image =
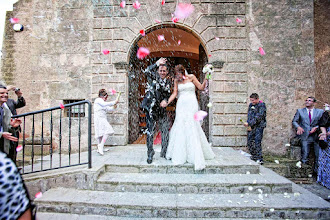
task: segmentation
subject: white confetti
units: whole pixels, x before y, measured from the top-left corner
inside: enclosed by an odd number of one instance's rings
[[[255,200],[252,201],[255,203],[257,203],[257,201]]]
[[[292,145],[288,144],[285,144],[286,147],[290,147]]]
[[[252,188],[254,187],[250,186],[249,185],[248,190],[252,191],[254,189]]]
[[[270,212],[274,212],[275,211],[273,207],[272,209],[271,207]]]
[[[239,197],[243,198],[245,196],[243,194]]]
[[[300,168],[301,168],[301,161],[298,161],[296,164],[297,167]]]
[[[308,177],[311,178],[312,176],[312,174],[309,174]]]
[[[243,202],[247,203],[250,202],[246,200]]]
[[[297,197],[301,195],[299,194],[301,193],[297,192],[295,194],[294,192],[294,197]]]
[[[245,173],[249,175],[251,173],[248,171]]]
[[[264,192],[260,189],[258,189],[258,192],[262,194]]]
[[[257,180],[255,180],[254,179],[253,184],[256,184],[257,182]]]
[[[263,195],[261,194],[259,194],[258,197],[260,200],[263,200]]]
[[[228,203],[232,203],[232,201],[230,200],[228,200]]]
[[[276,162],[274,163],[279,164],[279,161],[277,160],[274,161]]]
[[[236,203],[240,205],[242,203],[238,202]]]

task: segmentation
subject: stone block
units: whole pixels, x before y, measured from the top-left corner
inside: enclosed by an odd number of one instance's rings
[[[102,206],[91,207],[79,205],[72,205],[71,208],[71,213],[78,214],[86,214],[103,215],[114,215],[116,214],[116,210],[114,207]]]
[[[212,84],[212,88],[213,92],[222,92],[224,89],[224,83],[219,81],[213,81]]]
[[[236,146],[236,142],[234,137],[223,137],[216,136],[212,137],[212,145],[215,146]]]
[[[94,41],[103,40],[112,40],[113,38],[113,30],[94,30],[93,33],[93,39]]]
[[[198,193],[198,187],[194,186],[185,186],[181,187],[177,187],[177,193]]]
[[[225,82],[224,85],[224,91],[229,92],[246,92],[247,90],[247,83],[245,82],[237,82],[239,83],[233,82]]]
[[[110,50],[112,52],[127,52],[129,49],[130,45],[127,41],[123,40],[116,40],[114,41],[110,41],[102,42],[102,48]]]
[[[91,54],[91,58],[90,59],[92,64],[110,64],[111,60],[111,55],[112,55],[111,53],[106,55],[99,53],[93,53],[95,54]]]
[[[213,115],[213,125],[230,125],[230,124],[234,125],[235,123],[235,116],[222,115],[214,114]]]
[[[227,54],[227,62],[243,62],[247,61],[247,55],[246,51],[228,51]]]
[[[224,112],[224,106],[223,104],[214,102],[213,105],[212,110],[211,108],[212,112],[212,113],[216,114],[220,114]]]
[[[115,17],[113,18],[112,19],[112,28],[126,28],[130,29],[133,33],[139,33],[139,30],[143,28],[139,22],[138,22],[137,18],[133,17]]]
[[[112,6],[104,6],[100,7],[95,7],[93,11],[94,18],[98,18],[111,17],[113,14],[114,13],[113,8]]]
[[[226,126],[224,130],[224,135],[227,136],[231,136],[246,135],[246,128],[244,127],[230,127]]]
[[[153,216],[159,218],[174,218],[178,215],[176,215],[176,210],[166,209],[156,209],[154,210],[153,211]]]
[[[131,29],[125,28],[121,28],[123,29],[115,29],[113,33],[113,39],[116,40],[125,40],[129,42],[131,42],[138,34],[139,33],[135,33],[130,30]]]
[[[110,18],[100,18],[96,19],[101,21],[101,28],[103,29],[107,29],[114,28],[113,22],[113,18],[112,17]],[[94,20],[96,20],[95,18]]]
[[[224,127],[222,126],[213,126],[211,131],[212,135],[219,136],[223,136],[224,134]]]
[[[246,39],[245,38],[243,39],[220,39],[218,40],[214,39],[208,42],[206,47],[211,49],[211,51],[222,50],[244,50],[248,48],[248,44]]]
[[[244,3],[229,3],[225,4],[225,9],[226,15],[245,15],[246,13],[246,4]]]
[[[200,187],[199,189],[199,193],[212,194],[225,194],[229,193],[229,188],[225,187],[218,187],[220,186],[214,187],[209,187],[205,186],[207,187]]]
[[[144,209],[143,210],[137,209],[136,210],[127,208],[117,208],[116,216],[134,217],[135,218],[149,218],[154,217],[153,212],[152,210]]]
[[[212,102],[217,102],[226,103],[235,102],[235,93],[227,93],[215,92],[214,94],[213,92],[212,98]],[[226,105],[223,105],[223,106],[226,110],[226,108],[227,103]]]
[[[196,23],[194,26],[194,28],[198,33],[202,33],[207,27],[212,26],[216,26],[216,16],[202,16]]]
[[[243,114],[247,112],[247,105],[245,104],[226,104],[224,107],[224,113],[227,114]]]

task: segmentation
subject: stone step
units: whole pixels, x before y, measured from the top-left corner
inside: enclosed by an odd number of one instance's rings
[[[330,204],[319,197],[305,190],[300,187],[296,186],[294,193],[276,194],[179,194],[157,193],[119,192],[110,192],[70,189],[68,188],[55,188],[45,192],[41,198],[35,199],[38,208],[38,212],[48,212],[87,215],[101,215],[122,217],[149,218],[203,218],[207,217],[216,218],[261,218],[310,219],[330,219]]]
[[[146,173],[179,174],[245,174],[248,172],[252,174],[259,174],[259,164],[252,164],[241,166],[243,165],[207,165],[204,170],[197,170],[199,171],[194,170],[194,166],[192,164],[176,165],[170,165],[166,164],[162,165],[152,165],[154,164],[146,165],[142,165],[136,164],[132,165],[114,164],[106,164],[106,172],[130,173]]]
[[[88,215],[76,214],[56,213],[50,213],[52,212],[46,213],[41,212],[37,213],[37,219],[44,220],[57,220],[61,219],[80,220],[125,220],[129,219],[130,220],[141,220],[141,218],[125,217],[108,216],[98,215]],[[253,219],[248,218],[208,218],[208,220],[223,220],[221,219],[228,220],[252,220]],[[175,218],[165,218],[168,220],[196,220],[196,218],[179,218],[181,219]],[[160,218],[144,218],[142,219],[149,220],[160,220]],[[256,219],[254,217],[253,220],[261,220],[263,219]]]
[[[288,193],[292,192],[292,183],[283,177],[277,176],[254,174],[246,175],[248,174],[163,174],[125,173],[105,173],[98,179],[96,189],[101,191],[120,192],[138,192],[161,193],[217,193],[221,194],[230,193],[257,193],[261,190],[265,193]]]

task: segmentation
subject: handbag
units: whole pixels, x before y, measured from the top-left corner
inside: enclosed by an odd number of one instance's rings
[[[319,140],[319,144],[320,148],[324,150],[325,149],[328,147],[328,142],[325,140]]]

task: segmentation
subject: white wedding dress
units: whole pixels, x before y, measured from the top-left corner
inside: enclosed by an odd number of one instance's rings
[[[186,162],[194,164],[194,170],[201,170],[205,168],[205,160],[211,159],[215,156],[211,148],[211,144],[208,142],[204,132],[201,127],[200,122],[194,120],[194,115],[198,110],[198,104],[197,99],[195,93],[195,85],[191,82],[186,83],[178,85],[178,97],[176,107],[176,111],[175,120],[170,132],[169,139],[169,144],[167,149],[166,158],[172,160],[173,165],[178,165],[186,163]]]

